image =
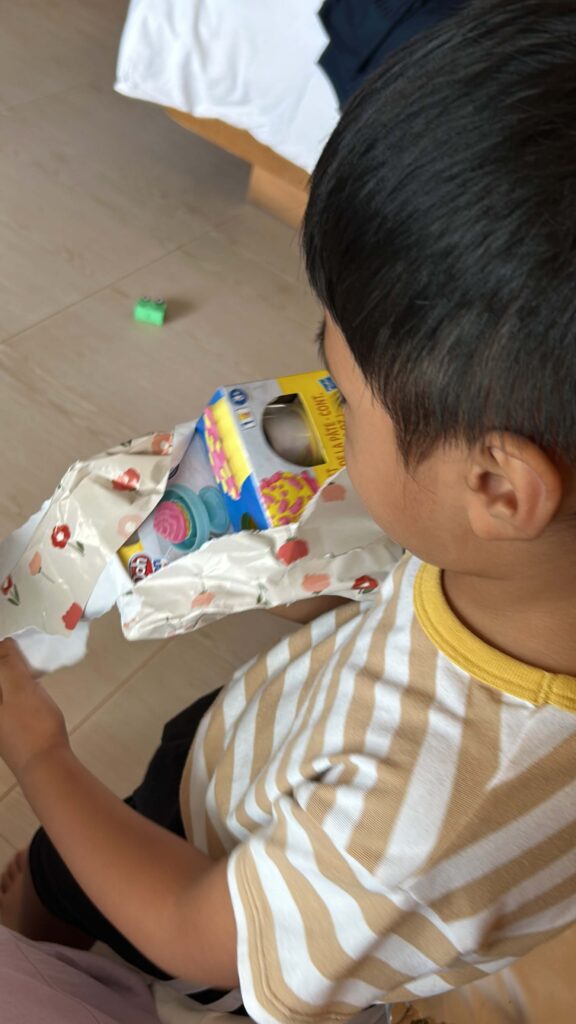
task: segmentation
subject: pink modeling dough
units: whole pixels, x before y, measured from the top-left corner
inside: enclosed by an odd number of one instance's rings
[[[164,501],[157,508],[154,514],[153,525],[156,532],[165,539],[172,543],[181,543],[190,535],[190,521],[183,508],[179,503],[172,501]]]

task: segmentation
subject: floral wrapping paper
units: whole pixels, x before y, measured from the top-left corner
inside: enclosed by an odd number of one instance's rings
[[[158,504],[165,490],[170,472],[179,463],[193,435],[196,423],[178,425],[172,433],[156,433],[126,443],[70,467],[51,498],[23,529],[15,532],[0,545],[3,578],[0,584],[0,634],[1,638],[32,629],[53,636],[70,636],[88,610],[88,617],[100,614],[115,602],[120,610],[123,632],[128,639],[157,638],[188,631],[231,613],[288,603],[316,594],[338,594],[358,599],[374,594],[402,552],[371,519],[351,487],[345,470],[325,485],[296,524],[260,532],[245,532],[219,537],[135,584],[121,565],[116,552]],[[89,608],[95,591],[99,596],[96,609]]]

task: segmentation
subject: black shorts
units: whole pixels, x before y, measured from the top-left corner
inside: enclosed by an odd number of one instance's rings
[[[29,862],[31,877],[37,894],[42,904],[56,917],[75,926],[94,939],[105,943],[127,962],[153,976],[168,981],[168,976],[145,957],[104,917],[76,882],[43,829],[39,828],[33,837],[29,851]],[[192,741],[202,718],[218,694],[217,690],[204,696],[173,718],[164,728],[160,745],[150,763],[142,783],[125,802],[145,817],[179,836],[185,835],[179,804],[180,783]],[[194,999],[207,1004],[223,995],[214,989],[194,994]]]

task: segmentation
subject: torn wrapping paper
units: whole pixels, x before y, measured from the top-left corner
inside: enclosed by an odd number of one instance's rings
[[[351,487],[345,470],[328,480],[309,503],[298,522],[261,531],[230,533],[216,538],[151,574],[133,580],[116,553],[154,511],[195,436],[195,422],[177,426],[171,434],[157,433],[124,444],[70,467],[52,497],[27,524],[0,544],[0,637],[15,636],[36,669],[48,670],[79,660],[85,652],[88,621],[117,604],[124,634],[128,639],[161,638],[192,630],[231,613],[289,603],[314,594],[337,594],[357,599],[375,591],[401,553],[370,518]]]

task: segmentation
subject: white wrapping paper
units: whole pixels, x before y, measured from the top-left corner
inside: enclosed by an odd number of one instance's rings
[[[360,600],[376,590],[400,556],[400,550],[370,518],[352,488],[345,470],[330,480],[310,504],[298,523],[261,532],[244,532],[220,537],[136,583],[131,580],[116,553],[160,501],[172,469],[177,466],[193,435],[195,423],[178,425],[171,434],[157,433],[121,445],[69,468],[50,500],[22,527],[0,544],[0,637],[16,636],[35,668],[47,670],[81,659],[85,651],[88,619],[101,615],[116,603],[127,639],[162,638],[189,631],[231,613],[289,603],[316,594],[337,594]]]

